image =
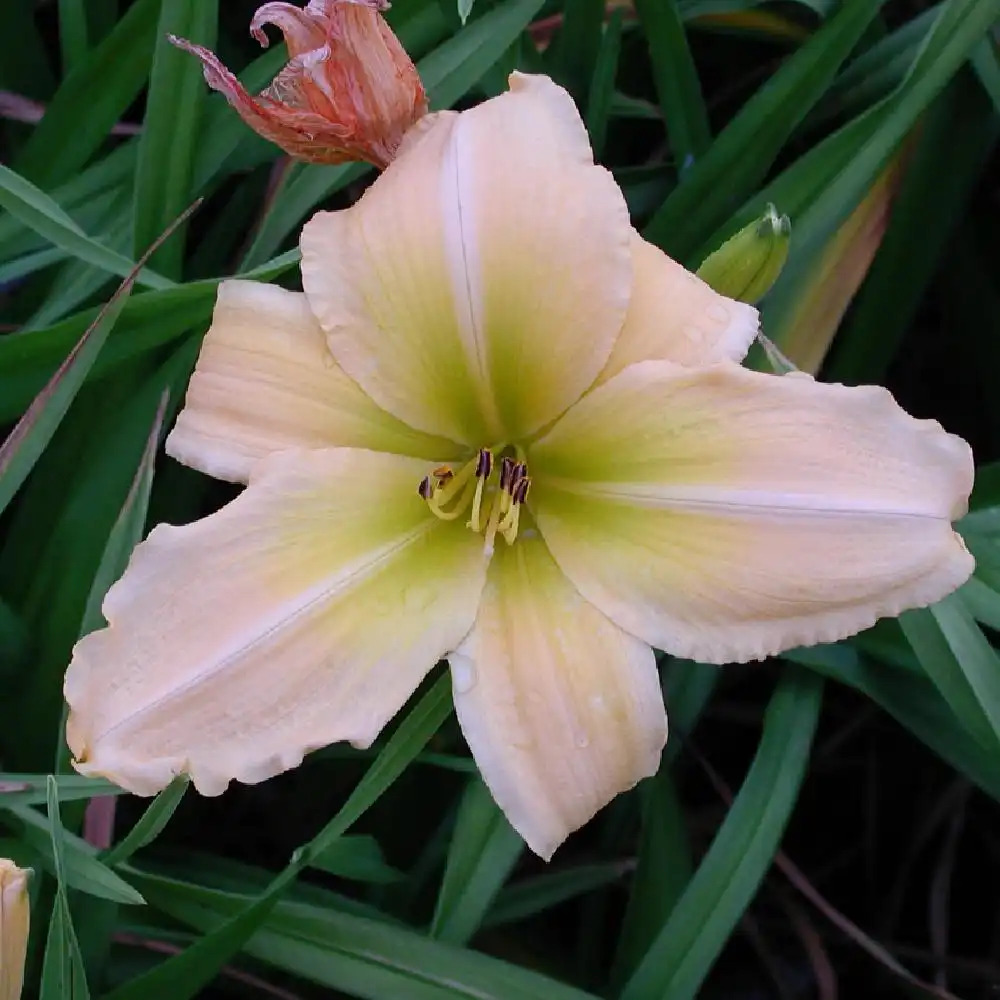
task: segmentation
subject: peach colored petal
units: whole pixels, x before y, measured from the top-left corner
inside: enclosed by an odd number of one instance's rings
[[[556,560],[583,595],[619,625],[653,645],[679,655],[712,662],[759,658],[795,646],[835,640],[870,626],[877,618],[936,601],[960,585],[971,573],[974,562],[950,523],[964,513],[974,471],[969,446],[931,421],[916,420],[900,409],[885,389],[822,384],[802,375],[774,376],[750,372],[728,362],[692,373],[665,362],[646,362],[627,369],[576,405],[528,455],[534,479],[533,511]]]
[[[179,461],[221,479],[245,483],[255,462],[273,452],[293,448],[355,447],[432,459],[454,455],[457,445],[414,431],[378,407],[336,364],[303,294],[252,281],[233,280],[221,282],[213,318],[188,389],[185,405],[167,442],[167,452]]]
[[[664,360],[691,367],[708,365],[723,359],[742,360],[755,338],[759,327],[758,311],[753,307],[718,294],[704,282],[633,231],[631,244],[634,270],[633,287],[628,313],[609,360],[598,378],[598,384],[605,382],[630,364],[647,360]]]
[[[299,764],[306,752],[341,739],[367,747],[438,659],[459,643],[473,621],[486,574],[480,539],[469,531],[431,518],[413,488],[428,464],[409,458],[351,449],[281,452],[256,465],[248,490],[217,513],[187,527],[158,526],[136,550],[123,578],[109,591],[102,610],[110,626],[78,642],[64,689],[71,710],[66,733],[80,773],[106,776],[129,791],[147,796],[160,790],[178,773],[188,773],[202,794],[220,794],[231,780],[255,783]]]
[[[546,78],[513,74],[510,91],[459,115],[438,115],[414,132],[393,164],[350,210],[318,215],[305,226],[302,239],[304,288],[337,360],[380,405],[414,427],[476,446],[520,438],[555,418],[591,384],[608,357],[625,315],[631,282],[630,229],[624,199],[609,173],[594,165],[585,130],[569,95]]]
[[[558,568],[540,538],[529,529],[512,547],[500,546],[491,564],[482,605],[470,635],[450,658],[456,709],[464,733],[484,779],[508,819],[533,850],[547,860],[560,843],[614,797],[657,770],[666,735],[666,720],[654,656],[648,645],[625,633],[581,597]]]
[[[270,23],[283,31],[291,59],[267,89],[253,98],[210,50],[171,35],[170,41],[201,60],[207,84],[221,93],[253,130],[300,160],[330,164],[362,159],[382,168],[392,160],[407,130],[427,112],[427,98],[414,65],[380,14],[385,5],[381,0],[312,0],[305,9],[281,2],[263,4],[252,20],[251,33],[265,48],[269,43],[262,26]]]

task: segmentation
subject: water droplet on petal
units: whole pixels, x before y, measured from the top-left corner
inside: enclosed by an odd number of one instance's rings
[[[478,680],[476,670],[470,658],[455,655],[451,660],[451,669],[454,691],[459,694],[466,694],[474,688]]]

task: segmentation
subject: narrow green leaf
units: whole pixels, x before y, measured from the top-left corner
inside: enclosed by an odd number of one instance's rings
[[[589,91],[590,96],[587,108],[586,123],[596,159],[600,159],[604,150],[615,91],[615,82],[621,45],[623,14],[619,8],[612,13],[601,39]]]
[[[351,163],[334,166],[295,164],[291,165],[277,196],[257,231],[241,265],[241,270],[252,268],[274,253],[285,239],[309,214],[320,203],[367,173],[368,168],[362,164]]]
[[[391,923],[302,903],[281,902],[248,942],[245,951],[258,960],[345,995],[376,1000],[537,1000],[596,1000],[593,996],[516,965],[436,941]],[[209,933],[246,907],[246,897],[150,875],[135,876],[153,903],[175,919]],[[149,1000],[188,997],[186,985],[181,993],[146,994]],[[119,1000],[120,990],[107,999]]]
[[[401,723],[342,808],[313,840],[298,850],[287,866],[256,899],[237,899],[225,918],[213,919],[210,927],[194,921],[194,926],[210,931],[183,952],[111,992],[104,1000],[189,1000],[202,990],[263,924],[283,893],[305,867],[327,854],[335,841],[384,793],[421,751],[452,710],[449,677],[441,677],[420,700]],[[165,908],[163,896],[157,894],[156,905]],[[144,885],[150,885],[148,878],[136,875]]]
[[[64,318],[100,292],[112,279],[105,269],[95,267],[79,259],[70,258],[51,276],[50,293],[36,310],[21,325],[20,332],[27,332],[48,327]],[[97,230],[99,242],[117,253],[124,255],[131,252],[131,225],[126,208],[128,199],[122,191],[119,197],[112,200],[107,214],[101,219]]]
[[[758,185],[794,129],[826,89],[835,73],[859,41],[885,0],[846,0],[840,10],[753,96],[714,141],[711,147],[651,219],[643,235],[681,260],[690,261],[697,248]],[[782,210],[792,214],[787,203],[774,197],[767,199],[782,205]]]
[[[818,719],[822,693],[822,681],[808,673],[790,670],[778,685],[765,716],[763,734],[750,771],[723,824],[684,893],[621,994],[621,1000],[692,1000],[769,868],[798,795],[807,766],[809,750]]]
[[[155,840],[166,826],[183,797],[189,785],[189,780],[185,775],[180,775],[158,794],[126,837],[118,844],[105,853],[101,860],[104,864],[111,866],[125,862],[138,850]]]
[[[878,102],[899,86],[941,12],[945,0],[903,23],[893,31],[877,41],[850,62],[838,76],[805,122],[805,127],[825,124],[829,121],[855,116]]]
[[[89,991],[79,945],[69,911],[67,895],[67,870],[64,855],[64,832],[60,816],[58,791],[54,777],[50,776],[47,782],[47,803],[50,838],[49,842],[57,881],[57,894],[51,918],[43,963],[40,1000],[89,1000]]]
[[[882,245],[836,342],[827,371],[829,380],[852,383],[880,381],[910,326],[959,220],[965,217],[968,203],[1000,133],[1000,119],[968,74],[959,74],[926,112],[907,164]]]
[[[455,944],[464,944],[472,938],[520,856],[524,846],[522,839],[511,827],[481,779],[473,778],[467,786],[461,802],[434,914],[429,933],[432,937]]]
[[[124,281],[52,377],[48,384],[0,447],[0,513],[4,510],[25,479],[54,433],[93,365],[130,293],[132,285],[148,257],[171,232],[186,219],[186,213],[177,219],[126,276]]]
[[[85,0],[58,0],[59,36],[63,75],[67,76],[83,59],[88,49],[88,29],[85,5]]]
[[[996,753],[984,749],[961,725],[933,685],[920,674],[862,656],[850,645],[842,643],[796,650],[783,654],[784,658],[815,670],[827,677],[852,687],[868,696],[925,745],[994,798],[1000,800],[1000,775],[996,766]]]
[[[13,805],[28,806],[47,802],[47,791],[48,775],[8,773],[0,772],[0,809]],[[99,796],[125,794],[122,790],[104,779],[74,775],[54,775],[59,800],[65,802],[88,799]]]
[[[711,140],[708,116],[697,72],[690,50],[677,0],[636,0],[636,10],[649,47],[655,86],[665,121],[670,145],[682,181],[708,148]]]
[[[128,277],[135,268],[134,262],[92,239],[46,194],[10,169],[0,165],[0,206],[37,233],[69,254],[119,277]],[[159,289],[173,285],[170,280],[143,267],[133,279],[140,284]]]
[[[632,880],[628,904],[613,969],[612,982],[616,991],[633,975],[688,886],[693,873],[691,850],[683,812],[673,777],[668,766],[662,765],[660,771],[643,789],[643,820],[637,867]]]
[[[979,578],[974,576],[959,590],[959,596],[964,606],[972,616],[976,620],[995,630],[1000,630],[1000,593]]]
[[[299,860],[303,866],[311,864],[313,855],[323,851],[360,818],[400,776],[406,768],[420,753],[426,744],[452,712],[450,677],[444,675],[427,691],[397,728],[340,811],[302,851]]]
[[[957,595],[951,595],[932,607],[906,612],[900,619],[903,630],[926,673],[967,731],[989,752],[1000,753],[1000,660]]]
[[[61,829],[57,831],[53,821],[30,807],[13,805],[5,806],[0,799],[0,821],[17,829],[24,840],[37,851],[45,868],[67,886],[99,898],[132,905],[143,904],[144,900],[141,894],[97,859],[95,849],[81,838]],[[59,835],[59,854],[53,847],[57,832]],[[59,795],[56,789],[50,794]]]
[[[1000,0],[952,0],[944,8],[900,86],[870,119],[878,124],[854,152],[848,167],[833,177],[802,217],[794,219],[793,254],[807,254],[812,246],[823,242],[853,210],[920,116],[962,66],[971,51],[1000,16]],[[787,277],[790,281],[795,268],[789,267]]]
[[[389,865],[386,861],[378,841],[373,837],[365,835],[346,835],[333,842],[330,846],[313,857],[311,866],[342,878],[375,884],[386,884],[398,881],[403,877],[403,873]]]
[[[52,70],[49,64],[47,49],[36,21],[36,5],[29,0],[7,0],[3,7],[4,29],[0,36],[0,87],[39,100],[45,100],[55,88]]]
[[[417,67],[428,93],[429,100],[433,109],[449,108],[465,95],[501,57],[536,15],[542,6],[542,0],[505,0],[448,39],[417,63]]]
[[[49,197],[85,231],[90,230],[92,217],[99,217],[130,182],[134,169],[136,147],[134,143],[125,143],[113,152],[49,192]],[[11,214],[0,216],[0,260],[8,260],[35,250],[48,248],[48,241]]]
[[[205,91],[200,62],[171,44],[168,35],[180,36],[210,49],[214,47],[219,0],[162,0],[145,113],[136,169],[133,226],[133,254],[140,254],[192,200],[192,179]],[[177,279],[180,275],[184,245],[183,232],[175,229],[172,237],[158,249],[151,261],[165,274]]]
[[[106,625],[100,608],[108,590],[123,574],[133,551],[143,537],[157,452],[169,399],[169,392],[164,389],[151,427],[146,445],[124,504],[109,534],[100,563],[94,576],[80,630],[80,637]],[[164,797],[174,787],[175,781],[157,798]],[[177,796],[178,803],[183,793],[183,788]]]
[[[581,865],[562,870],[550,871],[506,885],[501,889],[482,923],[484,928],[516,923],[595,890],[620,882],[632,867],[630,862],[626,860]]]
[[[166,290],[133,295],[124,306],[105,347],[91,370],[91,378],[103,376],[128,359],[178,340],[211,317],[219,279],[210,279],[176,286]],[[15,420],[45,386],[67,354],[100,312],[96,309],[90,309],[46,329],[0,337],[0,422]],[[286,272],[298,262],[299,251],[294,249],[245,273],[241,277],[270,280]]]
[[[0,683],[7,682],[16,677],[26,662],[28,651],[28,633],[19,615],[12,610],[4,600],[0,599]],[[2,785],[2,776],[0,776],[0,785]]]
[[[562,24],[547,56],[551,75],[569,90],[580,107],[590,108],[593,92],[590,88],[596,71],[602,34],[602,27],[606,14],[604,0],[566,0],[562,12]]]
[[[40,122],[14,162],[14,169],[46,190],[73,177],[105,140],[113,126],[132,103],[146,81],[154,43],[160,0],[137,0],[128,7],[110,35],[89,51],[85,60],[66,76]]]
[[[720,672],[718,666],[671,658],[664,669],[664,701],[669,706],[670,734],[659,772],[640,787],[643,798],[642,825],[636,869],[631,882],[629,896],[612,970],[612,983],[617,990],[633,973],[688,884],[693,870],[690,846],[671,768],[693,732],[718,683]]]
[[[50,440],[84,381],[124,305],[129,289],[126,285],[108,304],[53,376],[48,385],[39,395],[0,447],[0,511],[4,510],[23,483]]]
[[[80,947],[64,891],[60,888],[52,908],[43,961],[39,1000],[88,1000],[90,995]]]
[[[0,286],[16,282],[23,278],[34,274],[66,259],[66,253],[59,248],[49,248],[30,252],[0,265]]]
[[[1000,60],[995,45],[987,35],[973,49],[970,59],[971,64],[982,87],[992,103],[995,112],[1000,115]]]

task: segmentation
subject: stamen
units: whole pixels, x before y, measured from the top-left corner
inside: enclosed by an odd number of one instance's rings
[[[475,479],[470,478],[465,484],[459,499],[451,509],[446,511],[442,509],[440,502],[434,497],[428,504],[430,510],[440,519],[444,521],[453,521],[462,515],[468,507],[477,483]]]
[[[442,481],[438,475],[447,467],[440,467],[422,481],[417,492],[425,498],[432,513],[441,520],[449,521],[458,518],[467,508],[477,481],[473,478],[475,463],[470,461],[457,475],[453,473]],[[424,483],[433,477],[439,481],[431,487],[431,497],[424,496]],[[448,510],[443,509],[458,496],[458,501],[452,509]]]
[[[508,545],[512,545],[516,539],[518,531],[520,505],[513,505],[508,515],[501,524],[498,529],[499,533],[503,536]]]
[[[494,542],[501,518],[503,504],[503,500],[508,498],[509,494],[503,492],[494,497],[494,498],[485,532],[485,540],[484,551],[487,556],[491,556],[494,551]]]
[[[462,489],[472,478],[474,471],[474,465],[470,462],[456,475],[451,478],[446,485],[439,486],[435,491],[433,502],[440,507],[445,505],[458,494]]]
[[[501,491],[509,490],[512,475],[515,464],[514,460],[506,456],[501,459],[501,464],[499,482],[499,487]]]
[[[481,529],[481,511],[483,495],[486,479],[477,477],[476,487],[472,505],[472,511],[470,519],[467,523],[467,527],[478,533]]]
[[[520,507],[526,500],[530,485],[524,453],[520,448],[516,449],[516,457],[506,455],[500,458],[497,478],[491,482],[497,464],[494,459],[495,452],[507,446],[499,445],[495,449],[483,448],[456,473],[449,465],[440,465],[420,481],[417,492],[427,503],[432,513],[441,520],[452,521],[471,508],[467,527],[485,534],[485,553],[492,554],[497,533],[502,534],[508,544],[512,544],[517,535]]]
[[[525,501],[529,493],[531,481],[529,476],[524,476],[517,483],[511,497],[509,509],[498,527],[498,531],[502,534],[508,544],[512,544],[516,537],[518,529],[520,507]]]
[[[481,524],[481,511],[483,496],[487,481],[491,474],[493,467],[493,453],[488,449],[484,448],[479,451],[476,461],[475,472],[477,482],[470,520],[466,525],[474,531],[479,532]]]

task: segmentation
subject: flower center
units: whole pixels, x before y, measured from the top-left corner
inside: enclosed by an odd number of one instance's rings
[[[485,536],[485,553],[492,555],[496,535],[500,534],[510,545],[517,537],[520,509],[527,499],[531,483],[523,451],[515,447],[513,455],[501,455],[498,463],[494,455],[502,449],[483,448],[456,473],[450,466],[440,466],[419,482],[418,492],[435,516],[444,521],[455,520],[471,510],[466,527]]]

